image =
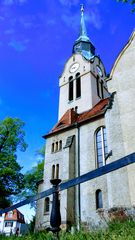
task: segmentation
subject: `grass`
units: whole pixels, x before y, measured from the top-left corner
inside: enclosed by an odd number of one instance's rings
[[[104,230],[94,231],[83,231],[83,230],[72,235],[71,233],[67,232],[61,232],[59,238],[61,240],[135,240],[135,222],[130,220],[131,221],[127,220],[123,222],[111,222],[109,225],[108,229],[103,231]],[[54,239],[51,233],[42,232],[38,232],[38,233],[27,235],[19,237],[15,237],[15,236],[10,237],[0,236],[0,240],[50,240]]]

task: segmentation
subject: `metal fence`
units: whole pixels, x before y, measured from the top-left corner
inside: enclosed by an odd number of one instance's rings
[[[61,223],[60,212],[60,208],[58,196],[58,192],[68,189],[77,185],[96,178],[111,172],[127,166],[133,163],[135,163],[135,153],[133,153],[113,162],[108,164],[104,166],[89,172],[85,174],[75,178],[63,183],[59,183],[62,181],[59,179],[50,180],[53,185],[53,187],[36,195],[18,203],[13,205],[13,206],[0,210],[0,215],[4,213],[8,212],[16,208],[18,208],[25,205],[43,198],[53,194],[53,199],[51,215],[50,222],[52,228],[50,228],[53,232],[57,232],[61,229],[59,227]]]

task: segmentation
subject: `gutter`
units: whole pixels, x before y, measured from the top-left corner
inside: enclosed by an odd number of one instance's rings
[[[95,120],[100,118],[105,114],[105,110],[104,110],[99,113],[95,115],[90,117],[90,118],[83,120],[82,120],[78,122],[76,122],[70,125],[57,130],[53,132],[51,132],[43,136],[41,136],[45,139],[47,139],[47,138],[58,134],[62,132],[66,131],[70,129],[77,128],[77,125],[80,126],[89,122],[95,121]]]
[[[76,185],[77,195],[77,228],[79,232],[81,225],[81,203],[80,188],[80,183],[77,187]],[[76,124],[77,130],[77,157],[76,161],[77,169],[77,177],[80,177],[80,128],[79,124]]]

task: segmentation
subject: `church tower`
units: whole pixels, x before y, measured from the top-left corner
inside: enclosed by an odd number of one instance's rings
[[[134,66],[135,54],[135,31],[129,41],[118,57],[111,72],[110,77],[106,79],[106,74],[104,66],[93,45],[87,34],[84,16],[84,8],[82,4],[81,11],[81,17],[80,32],[79,36],[73,45],[73,49],[72,56],[67,60],[59,82],[60,89],[59,104],[59,120],[47,135],[43,136],[46,140],[46,147],[44,173],[43,179],[38,183],[38,191],[41,192],[47,190],[52,187],[50,179],[60,179],[64,182],[73,179],[117,160],[135,152],[135,120],[135,108],[134,104],[135,86],[135,70]],[[134,213],[135,209],[135,187],[135,166],[132,165],[104,175],[63,191],[59,193],[61,217],[61,228],[64,229],[76,225],[79,230],[80,223],[90,229],[103,226],[104,228],[108,219],[116,219],[117,216],[124,217]],[[35,229],[40,229],[49,228],[52,203],[52,195],[41,199],[37,202],[36,221],[36,225]],[[116,208],[116,215],[114,211]],[[107,90],[107,84],[109,91]]]
[[[105,164],[105,158],[107,155],[107,147],[105,123],[104,118],[105,108],[108,103],[108,93],[106,83],[106,75],[104,66],[99,56],[96,55],[95,48],[87,34],[84,16],[84,8],[82,5],[81,10],[81,17],[80,32],[79,36],[73,45],[73,49],[72,56],[67,61],[59,81],[60,90],[59,101],[59,117],[58,121],[48,134],[44,136],[46,143],[45,164],[43,181],[39,183],[38,188],[39,192],[49,189],[51,186],[50,179],[60,178],[64,182],[79,176]],[[74,187],[60,192],[60,203],[62,224],[60,228],[66,228],[75,224],[79,226],[79,221],[85,222],[89,222],[88,220],[90,215],[97,219],[97,215],[93,209],[96,209],[95,193],[97,190],[100,195],[103,188],[103,193],[107,191],[106,184],[106,178],[104,177],[103,181],[98,180],[92,184],[86,183],[83,185]],[[52,196],[39,200],[37,204],[36,223],[36,229],[50,226],[50,220]],[[95,147],[97,147],[96,152]]]
[[[59,85],[60,89],[59,106],[59,120],[67,110],[73,108],[79,113],[86,111],[90,109],[97,104],[100,100],[108,96],[106,84],[104,80],[106,77],[105,69],[99,57],[95,53],[95,48],[87,34],[84,16],[84,8],[82,4],[81,11],[81,15],[80,32],[79,36],[75,42],[73,46],[73,53],[66,63],[62,74],[60,78]]]

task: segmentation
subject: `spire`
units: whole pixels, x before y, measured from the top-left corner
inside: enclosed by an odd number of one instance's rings
[[[77,40],[81,39],[85,41],[90,41],[87,35],[87,33],[84,17],[84,6],[85,5],[81,4],[81,18],[80,31],[80,35],[78,39]]]
[[[79,37],[75,42],[73,48],[73,53],[80,53],[88,60],[90,60],[95,54],[95,48],[94,46],[87,35],[86,24],[85,26],[84,11],[84,6],[85,5],[81,4],[81,18],[80,29],[80,33]]]

